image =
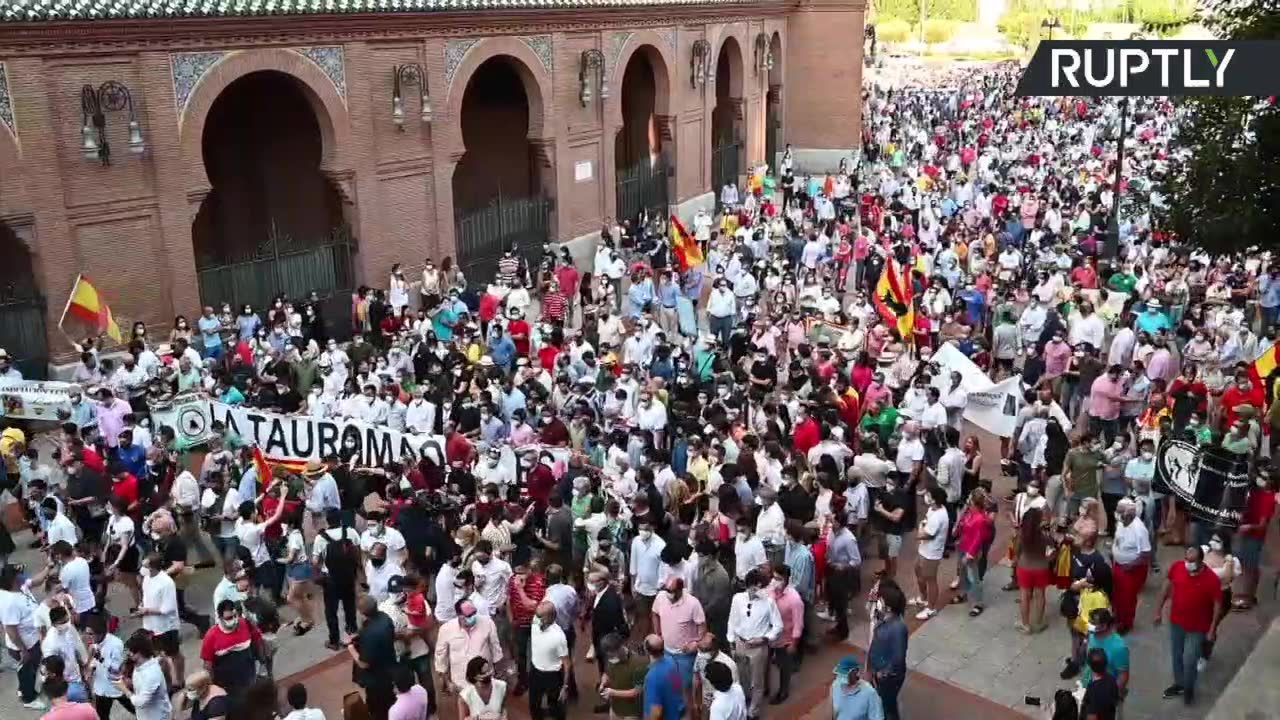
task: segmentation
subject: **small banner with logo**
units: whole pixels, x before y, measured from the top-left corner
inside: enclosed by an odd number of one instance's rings
[[[1017,94],[1024,96],[1181,96],[1204,95],[1233,96],[1271,96],[1280,93],[1280,74],[1274,71],[1280,64],[1280,41],[1111,40],[1055,40],[1039,44],[1018,85]]]

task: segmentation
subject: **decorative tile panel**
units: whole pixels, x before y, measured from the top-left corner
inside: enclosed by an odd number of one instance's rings
[[[17,132],[12,101],[7,76],[7,69],[5,63],[0,63],[0,123],[4,124],[15,137],[17,137]]]
[[[524,36],[520,38],[526,45],[530,47],[539,58],[543,66],[548,72],[552,71],[554,66],[553,47],[553,43],[551,35],[535,35],[533,36]]]
[[[662,38],[670,50],[676,50],[676,28],[661,28],[655,30],[655,33]]]
[[[451,82],[457,70],[468,51],[481,41],[475,39],[459,39],[455,40],[448,40],[444,49],[445,71],[447,81]]]
[[[180,53],[170,54],[171,73],[176,109],[180,118],[190,98],[203,76],[229,53],[222,51],[210,52]]]
[[[314,47],[298,48],[294,50],[314,62],[330,80],[345,104],[347,97],[347,89],[345,79],[345,66],[344,51],[342,46],[320,46]]]
[[[611,70],[617,67],[621,53],[634,33],[624,31],[611,33],[610,39],[608,59],[608,68]]]

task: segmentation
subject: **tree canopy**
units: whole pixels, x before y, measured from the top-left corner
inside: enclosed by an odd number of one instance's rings
[[[1169,228],[1210,252],[1230,252],[1253,246],[1272,247],[1280,240],[1280,111],[1275,98],[1190,97],[1177,100],[1179,123],[1175,149],[1166,177],[1160,182],[1165,221]],[[1280,38],[1280,0],[1212,0],[1202,10],[1202,21],[1220,37],[1239,40]]]

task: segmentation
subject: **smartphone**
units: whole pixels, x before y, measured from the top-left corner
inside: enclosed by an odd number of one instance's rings
[[[1028,696],[1024,696],[1024,704],[1030,706],[1041,707],[1041,699],[1036,696]]]

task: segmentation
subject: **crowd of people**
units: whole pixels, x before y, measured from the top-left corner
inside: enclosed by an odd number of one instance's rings
[[[1167,165],[1176,114],[1163,99],[1134,100],[1119,188],[1114,183],[1120,107],[1108,99],[1015,97],[1015,72],[999,66],[944,87],[867,89],[861,159],[830,175],[804,175],[786,150],[777,169],[721,191],[717,205],[688,220],[698,251],[672,245],[665,217],[606,226],[588,270],[550,246],[537,261],[506,252],[487,285],[468,281],[448,259],[356,295],[348,343],[314,298],[178,318],[161,344],[139,323],[119,361],[86,342],[56,451],[42,454],[18,426],[0,436],[10,491],[21,498],[46,563],[0,569],[0,616],[24,704],[58,720],[107,719],[116,705],[146,720],[282,715],[270,680],[276,648],[323,620],[329,649],[348,653],[373,720],[422,720],[448,706],[460,718],[498,720],[523,696],[533,718],[564,718],[584,676],[597,688],[593,711],[621,720],[756,720],[788,699],[793,676],[822,638],[848,640],[851,614],[871,620],[868,652],[838,662],[830,698],[836,720],[899,719],[910,619],[926,623],[953,604],[978,617],[995,587],[1020,592],[1017,631],[1042,632],[1052,584],[1070,644],[1061,677],[1081,682],[1059,699],[1093,718],[1114,718],[1127,693],[1130,667],[1124,635],[1138,624],[1138,595],[1148,582],[1165,583],[1148,621],[1170,625],[1171,696],[1191,704],[1224,616],[1253,606],[1278,481],[1269,464],[1280,413],[1254,363],[1276,340],[1280,260],[1263,251],[1216,257],[1152,225],[1152,183]],[[204,448],[181,447],[172,428],[147,422],[151,403],[191,391],[230,404],[445,436],[444,453],[366,467],[353,447],[266,475],[251,446],[225,425]],[[1172,437],[1247,457],[1252,483],[1242,521],[1232,528],[1196,515],[1155,478],[1155,450]],[[1015,430],[994,447],[963,422],[968,397],[961,374],[932,360],[949,345],[995,380],[1018,376],[1023,394]],[[187,593],[193,574],[208,567],[223,575],[208,603]],[[321,720],[300,684],[286,690],[292,720]],[[187,667],[179,642],[187,624],[202,638],[198,668]],[[875,292],[885,270],[906,272],[894,299]],[[1158,579],[1160,542],[1187,547]],[[1115,237],[1108,237],[1116,192],[1125,195]],[[142,622],[126,639],[114,634],[125,614]],[[994,543],[1006,517],[1014,532],[1007,548]],[[938,569],[950,558],[957,580],[941,586]],[[983,582],[1004,559],[1007,583]]]

